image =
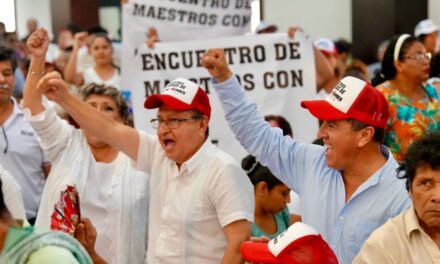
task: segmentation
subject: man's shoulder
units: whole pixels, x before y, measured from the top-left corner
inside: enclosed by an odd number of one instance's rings
[[[41,248],[32,253],[28,258],[26,264],[49,263],[71,264],[75,264],[79,263],[74,256],[71,251],[65,248],[57,246],[52,245],[48,245]]]
[[[390,245],[390,242],[397,246],[396,241],[400,241],[406,238],[406,231],[405,227],[404,216],[407,211],[405,211],[400,214],[390,219],[381,226],[374,231],[368,239],[366,243],[372,243],[380,245]]]

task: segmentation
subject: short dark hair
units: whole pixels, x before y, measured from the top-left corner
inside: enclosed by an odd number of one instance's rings
[[[352,130],[354,131],[358,131],[365,128],[369,126],[373,127],[374,129],[373,141],[376,143],[382,144],[385,136],[385,130],[384,128],[380,128],[366,124],[360,121],[353,119],[348,119],[348,121],[352,123]]]
[[[13,72],[15,70],[17,66],[17,61],[13,50],[4,46],[1,46],[0,44],[0,62],[3,61],[9,61],[11,64]]]
[[[416,174],[417,169],[422,167],[427,166],[434,170],[440,170],[440,132],[432,132],[422,136],[422,137],[412,143],[409,147],[407,151],[404,159],[401,165],[397,170],[400,179],[406,179],[406,187],[408,191],[411,189],[411,186]],[[404,175],[400,175],[401,172],[404,172]]]
[[[274,176],[268,168],[264,166],[259,163],[254,156],[250,155],[247,155],[242,161],[242,167],[245,171],[254,186],[263,181],[267,184],[269,190],[273,189],[275,186],[283,184],[279,179]]]
[[[86,85],[81,88],[80,97],[84,102],[89,96],[94,95],[100,95],[109,97],[113,99],[118,107],[119,114],[124,123],[126,123],[129,117],[129,107],[127,102],[122,95],[120,91],[116,87],[104,85],[102,84],[91,83]]]
[[[284,136],[289,135],[287,136],[293,137],[293,132],[289,122],[282,116],[280,115],[267,115],[263,118],[268,122],[271,121],[275,121],[279,124],[279,128],[281,128]]]

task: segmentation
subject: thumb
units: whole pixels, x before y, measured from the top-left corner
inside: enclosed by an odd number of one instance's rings
[[[76,227],[75,232],[75,238],[83,245],[85,245],[86,240],[85,237],[85,227],[83,223],[79,223]]]

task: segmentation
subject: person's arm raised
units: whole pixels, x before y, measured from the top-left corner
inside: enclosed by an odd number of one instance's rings
[[[56,72],[45,75],[39,82],[37,88],[38,90],[49,98],[62,106],[73,118],[80,125],[81,129],[97,137],[104,142],[125,153],[134,160],[137,160],[137,157],[139,145],[139,135],[136,130],[112,119],[84,102],[78,97],[71,93],[66,83],[61,78],[60,74]]]
[[[315,63],[316,81],[317,88],[321,88],[322,87],[333,77],[334,73],[334,72],[329,62],[323,53],[315,47],[312,42]],[[293,39],[297,31],[301,31],[303,30],[299,27],[289,27],[288,30],[288,34],[289,38]]]
[[[84,82],[82,74],[77,72],[77,65],[78,53],[83,44],[85,43],[88,37],[88,33],[86,32],[80,32],[75,34],[74,39],[74,46],[69,60],[65,69],[64,76],[66,81],[73,84],[77,86],[81,86]]]
[[[49,43],[49,38],[48,33],[45,29],[41,28],[36,31],[28,38],[27,42],[27,46],[31,53],[32,57],[30,65],[24,87],[23,98],[23,107],[30,109],[32,115],[36,115],[44,111],[44,107],[42,103],[42,98],[41,93],[37,91],[36,87],[40,79],[43,77],[45,68],[45,58]]]

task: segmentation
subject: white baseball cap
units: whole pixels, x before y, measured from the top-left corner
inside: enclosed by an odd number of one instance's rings
[[[419,37],[421,35],[425,35],[430,34],[434,32],[439,31],[439,27],[430,19],[426,19],[421,21],[416,25],[414,32],[415,37]]]

